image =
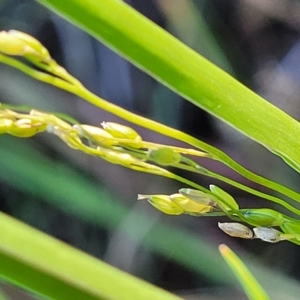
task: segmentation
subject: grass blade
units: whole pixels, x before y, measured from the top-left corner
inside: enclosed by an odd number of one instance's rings
[[[232,250],[225,245],[220,245],[219,250],[222,256],[232,270],[238,280],[241,284],[245,292],[250,300],[258,300],[256,299],[265,300],[270,300],[269,296],[266,293],[261,286],[247,268],[244,264],[236,255]]]
[[[300,141],[297,137],[300,130],[300,124],[281,110],[269,103],[233,78],[143,16],[122,1],[91,0],[87,1],[75,0],[38,0],[39,2],[58,13],[103,42],[142,69],[196,105],[204,109],[213,115],[221,119],[281,157],[296,170],[300,171]]]
[[[84,299],[88,300],[103,299],[117,300],[126,299],[148,299],[177,300],[180,298],[110,266],[53,238],[42,233],[33,228],[0,212],[0,277],[27,289],[45,296],[51,299]]]

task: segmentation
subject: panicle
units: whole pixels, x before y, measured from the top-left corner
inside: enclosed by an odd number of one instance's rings
[[[79,134],[79,136],[86,138],[89,140],[91,140],[95,143],[99,145],[107,146],[111,146],[116,143],[112,135],[108,132],[101,128],[94,126],[82,124],[75,124],[77,125],[73,125],[73,129]]]
[[[284,218],[282,214],[272,209],[266,208],[259,208],[257,209],[247,209],[244,211],[242,213],[247,222],[248,223],[254,226],[260,226],[264,227],[273,226],[279,226],[283,224],[284,220]]]
[[[136,131],[129,127],[124,125],[112,122],[102,122],[101,124],[104,130],[110,134],[115,138],[127,141],[126,145],[129,147],[136,148],[140,148],[142,145],[142,139],[141,137]]]
[[[254,235],[251,229],[244,225],[239,223],[220,223],[219,221],[218,226],[219,228],[228,235],[233,237],[237,237],[247,239],[251,239],[255,236]]]
[[[47,64],[52,61],[48,51],[40,42],[31,36],[25,33],[15,30],[8,31],[0,31],[0,52],[8,55],[17,56],[22,56],[31,61],[36,62],[42,62]]]
[[[8,133],[9,128],[14,124],[14,120],[9,118],[0,118],[0,134],[4,134]]]
[[[199,204],[206,205],[213,207],[217,207],[218,206],[216,201],[214,200],[212,196],[208,194],[198,190],[187,188],[181,188],[179,191],[180,194],[190,199]]]
[[[21,119],[17,120],[11,124],[8,128],[7,133],[12,135],[14,136],[21,137],[25,138],[34,136],[35,135],[40,132],[42,132],[46,130],[47,126],[45,123],[39,121],[23,118],[25,119]]]
[[[169,165],[173,165],[179,163],[181,160],[181,154],[177,152],[170,148],[158,148],[160,149],[150,150],[148,154],[149,155],[149,159],[160,165],[167,166]]]
[[[229,194],[220,188],[214,185],[211,185],[209,186],[211,191],[216,197],[219,201],[217,201],[218,205],[220,206],[222,210],[226,211],[235,210],[239,210],[239,207],[237,203],[233,197]]]
[[[183,209],[184,209],[185,213],[189,213],[202,215],[208,212],[210,212],[212,207],[206,204],[204,204],[198,203],[186,197],[179,193],[174,194],[170,195],[170,198],[172,201]]]
[[[38,119],[32,119],[29,115],[23,114],[19,114],[7,109],[1,110],[0,108],[0,134],[8,134],[22,138],[31,137],[38,133],[46,130],[47,125],[42,121]]]
[[[281,232],[271,227],[256,227],[258,228],[253,228],[254,234],[255,232],[255,237],[260,239],[263,241],[271,243],[275,243],[280,241],[282,240],[281,236]]]
[[[147,200],[148,202],[157,209],[165,213],[165,214],[174,215],[179,215],[184,213],[184,209],[179,206],[172,201],[168,195],[145,195],[139,194],[138,196],[138,200],[148,199]]]

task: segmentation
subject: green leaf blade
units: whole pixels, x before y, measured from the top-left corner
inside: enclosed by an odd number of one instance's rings
[[[36,230],[0,212],[0,233],[1,237],[0,248],[0,277],[27,289],[51,299],[74,299],[78,300],[85,299],[89,300],[104,299],[114,300],[131,299],[146,299],[179,300],[180,298],[167,292],[162,290],[106,264],[86,254]]]
[[[222,256],[231,269],[242,286],[245,292],[250,300],[270,300],[269,296],[268,296],[264,290],[247,268],[244,264],[232,250],[225,245],[220,245],[219,250]]]
[[[274,153],[284,158],[286,162],[299,171],[300,167],[300,140],[296,138],[300,130],[300,126],[298,122],[279,109],[260,97],[223,71],[137,12],[129,6],[121,1],[91,0],[87,1],[73,0],[62,1],[58,0],[38,0],[43,4],[57,12],[112,48],[117,52],[154,77],[193,103],[229,124],[247,136],[263,145]]]

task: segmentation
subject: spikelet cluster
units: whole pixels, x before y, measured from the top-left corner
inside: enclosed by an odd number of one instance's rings
[[[157,209],[169,215],[177,215],[186,214],[199,217],[204,216],[223,216],[227,215],[230,218],[238,221],[247,223],[255,227],[251,229],[247,226],[238,222],[217,223],[220,229],[229,236],[246,239],[259,239],[265,242],[276,243],[281,241],[288,240],[300,245],[300,222],[292,219],[275,210],[266,208],[254,209],[240,209],[233,197],[217,186],[211,185],[210,191],[206,192],[187,188],[180,189],[178,193],[170,195],[138,195],[138,200],[146,199],[149,203]],[[280,227],[282,231],[277,230],[273,227]]]
[[[190,153],[205,157],[206,153],[194,150],[146,142],[142,140],[141,136],[133,129],[124,125],[111,122],[102,122],[99,127],[85,124],[78,124],[72,125],[52,114],[36,110],[31,110],[28,114],[24,113],[20,113],[0,105],[0,134],[9,134],[18,137],[24,138],[31,137],[43,131],[56,135],[58,137],[70,147],[88,154],[100,157],[112,163],[119,164],[137,170],[167,176],[170,174],[167,170],[158,166],[174,166],[184,168],[188,166],[183,154]],[[195,163],[191,163],[190,167],[194,167]]]

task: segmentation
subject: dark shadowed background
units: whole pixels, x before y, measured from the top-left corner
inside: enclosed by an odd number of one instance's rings
[[[5,212],[103,260],[121,269],[189,299],[247,299],[234,283],[235,279],[220,258],[217,250],[218,244],[225,243],[238,253],[250,256],[267,270],[299,280],[300,248],[287,242],[272,245],[258,241],[247,241],[230,238],[218,229],[217,222],[227,220],[218,218],[197,218],[189,216],[167,216],[157,211],[145,202],[136,202],[137,194],[172,194],[183,186],[176,182],[146,174],[131,171],[72,150],[55,137],[45,133],[31,139],[19,139],[7,136],[0,136],[0,209]],[[194,0],[132,0],[127,2],[149,18],[228,72],[252,89],[299,120],[300,112],[300,2],[291,0]],[[52,56],[91,90],[104,98],[125,108],[182,130],[220,148],[252,171],[285,184],[299,192],[299,176],[266,150],[219,121],[184,100],[83,32],[47,10],[32,0],[0,0],[0,30],[16,29],[26,32],[38,38],[49,50]],[[26,104],[41,110],[67,113],[83,123],[98,125],[103,121],[125,122],[88,104],[74,96],[32,79],[16,70],[0,64],[0,101],[16,105]],[[213,182],[231,193],[242,207],[271,207],[270,204],[211,179],[180,172],[176,172],[206,186]],[[176,144],[176,142],[130,124],[145,140]],[[32,299],[32,296],[3,283],[2,287],[11,300]],[[222,165],[207,163],[207,166],[229,177],[248,183]],[[272,280],[270,276],[267,291],[271,294]],[[277,292],[278,299],[285,298]]]

